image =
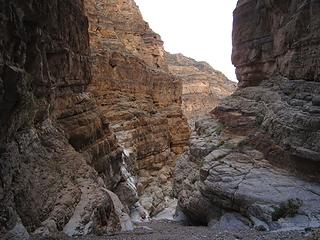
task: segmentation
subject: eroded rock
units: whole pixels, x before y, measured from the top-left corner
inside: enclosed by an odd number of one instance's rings
[[[189,129],[181,108],[181,83],[168,73],[161,39],[143,20],[138,8],[133,1],[85,0],[68,1],[56,0],[44,2],[36,1],[0,1],[0,111],[0,235],[25,228],[29,232],[44,238],[59,234],[63,231],[72,237],[92,232],[109,233],[130,229],[129,210],[143,193],[157,190],[151,203],[150,213],[160,211],[166,207],[166,199],[172,191],[172,171],[176,157],[187,148]],[[112,192],[118,193],[122,202]],[[144,176],[146,181],[139,181]],[[160,170],[161,177],[156,176]]]
[[[193,135],[191,142],[190,151],[178,160],[176,173],[175,188],[179,201],[179,205],[192,221],[206,223],[219,220],[223,215],[224,211],[234,211],[240,213],[247,218],[248,226],[255,226],[256,229],[265,230],[283,228],[290,229],[294,228],[319,227],[318,219],[320,212],[318,204],[319,198],[319,183],[304,179],[271,164],[264,156],[263,152],[259,151],[248,145],[246,135],[231,135],[226,126],[222,132],[217,126],[216,131]],[[202,144],[203,139],[207,140],[212,139],[216,144],[211,151],[202,156],[191,150]],[[211,119],[204,119],[205,125],[209,123],[213,126],[217,125],[217,120]],[[199,126],[203,122],[197,122]]]
[[[319,31],[317,27],[320,21],[315,12],[319,9],[319,4],[314,1],[244,1],[239,1],[234,15],[233,46],[233,62],[236,68],[240,88],[232,95],[221,102],[211,116],[196,123],[196,131],[192,134],[190,151],[178,160],[176,173],[175,190],[179,200],[179,205],[191,220],[204,222],[219,221],[225,212],[236,212],[248,219],[250,226],[260,230],[272,230],[279,229],[286,230],[319,227],[319,164],[320,155],[319,134],[319,113],[317,107],[317,98],[320,88],[317,68]],[[207,209],[218,209],[213,214],[205,211]],[[188,172],[187,177],[180,175],[186,168]]]
[[[172,174],[176,158],[186,149],[189,136],[189,130],[186,119],[182,113],[181,106],[181,82],[168,72],[168,67],[165,54],[160,36],[152,31],[143,19],[139,10],[134,1],[87,0],[85,3],[90,26],[89,28],[93,67],[92,73],[93,79],[90,88],[95,97],[105,119],[110,123],[110,127],[115,134],[118,142],[125,152],[125,163],[129,172],[134,178],[134,183],[140,202],[140,206],[144,208],[150,216],[155,215],[168,206],[167,198],[171,198],[172,186]],[[117,191],[125,198],[131,198],[134,194],[125,194],[121,193],[126,186],[120,183]],[[135,200],[126,199],[128,210],[135,204]]]
[[[236,88],[236,84],[231,81],[222,73],[214,69],[206,62],[198,62],[181,54],[174,54],[166,53],[166,56],[169,67],[169,71],[182,81],[182,108],[184,113],[191,123],[197,119],[204,116],[217,106],[222,99],[234,92]]]

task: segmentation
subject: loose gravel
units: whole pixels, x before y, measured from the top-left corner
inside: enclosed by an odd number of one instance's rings
[[[138,225],[134,231],[110,235],[96,236],[88,236],[80,238],[82,240],[201,240],[209,239],[214,240],[303,240],[320,240],[320,238],[315,237],[315,231],[307,231],[303,230],[299,231],[275,232],[260,232],[253,230],[240,232],[220,231],[214,230],[204,226],[184,226],[178,223],[172,222],[152,222]]]

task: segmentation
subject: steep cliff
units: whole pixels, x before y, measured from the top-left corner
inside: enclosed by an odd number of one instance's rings
[[[169,71],[179,79],[181,79],[182,85],[182,109],[187,118],[193,121],[207,114],[218,105],[221,100],[232,93],[236,88],[236,84],[231,81],[222,73],[214,69],[206,62],[198,62],[181,54],[173,54],[167,53],[166,57],[169,67]]]
[[[181,111],[181,83],[169,74],[160,37],[151,30],[143,20],[134,1],[83,1],[79,0],[27,1],[0,1],[0,105],[0,120],[0,236],[9,239],[27,238],[28,232],[43,235],[55,232],[62,232],[73,236],[96,232],[108,232],[132,229],[132,225],[128,215],[129,209],[139,200],[148,213],[155,214],[165,208],[171,196],[172,171],[176,157],[186,149],[189,132],[186,120]]]
[[[318,26],[320,21],[318,16],[319,4],[317,1],[297,1],[287,0],[279,2],[273,0],[269,1],[239,1],[234,15],[233,45],[234,49],[232,58],[237,70],[237,76],[242,86],[252,86],[275,75],[279,75],[292,80],[319,81],[319,65],[317,61],[319,54],[319,31]]]
[[[1,1],[1,32],[0,91],[1,127],[0,176],[1,234],[6,233],[5,238],[19,239],[28,235],[24,227],[30,232],[63,231],[70,235],[81,234],[100,229],[121,230],[121,208],[116,210],[114,205],[118,199],[112,198],[106,189],[118,182],[120,177],[121,151],[118,147],[108,125],[96,104],[95,100],[87,90],[91,79],[89,59],[89,47],[88,22],[85,16],[82,1],[15,1]],[[102,138],[108,148],[100,149],[99,154],[89,154],[95,150],[94,143]]]
[[[320,5],[319,1],[291,1],[243,0],[238,2],[234,15],[233,42],[233,62],[236,68],[240,88],[232,95],[224,100],[212,113],[211,117],[199,121],[196,125],[196,130],[191,139],[190,151],[179,160],[176,172],[175,190],[181,207],[191,220],[202,223],[209,223],[218,227],[227,221],[242,229],[253,227],[260,230],[303,228],[320,226],[320,205],[319,163],[320,157],[320,109],[319,98],[320,94],[319,73],[319,46],[320,32],[318,27],[320,22],[319,14]]]
[[[124,148],[126,157],[125,163],[131,174],[136,177],[136,185],[141,205],[149,214],[154,215],[158,213],[166,207],[172,195],[172,171],[175,165],[175,158],[186,149],[189,136],[189,131],[186,119],[183,115],[181,109],[181,82],[168,72],[168,68],[165,58],[163,43],[158,35],[152,31],[142,17],[138,8],[133,0],[125,1],[93,0],[85,1],[90,24],[89,28],[93,67],[92,71],[93,79],[90,88],[96,99],[104,116],[110,123],[110,127],[115,133],[120,145]],[[127,201],[128,196],[122,194],[123,201]],[[132,207],[133,202],[129,200],[128,207]]]

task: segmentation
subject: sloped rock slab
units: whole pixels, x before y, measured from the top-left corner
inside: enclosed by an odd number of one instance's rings
[[[215,159],[214,156],[219,156],[219,150],[215,150],[205,158],[203,166],[200,171],[209,173],[201,186],[201,193],[213,202],[220,205],[224,208],[237,210],[247,216],[252,216],[268,224],[271,228],[320,227],[320,188],[319,184],[306,181],[298,178],[282,170],[273,168],[265,159],[259,158],[259,152],[250,149],[246,153],[234,152],[220,159]]]
[[[260,230],[287,230],[320,227],[320,187],[318,183],[298,177],[286,170],[275,167],[269,161],[265,159],[263,153],[243,144],[244,137],[235,135],[231,136],[226,133],[220,134],[221,128],[213,118],[208,118],[198,123],[197,134],[191,140],[190,151],[178,160],[176,173],[184,172],[176,175],[175,190],[179,200],[178,204],[190,219],[199,222],[208,223],[213,221],[217,222],[215,226],[224,225],[229,218],[239,226],[241,221],[248,226]],[[205,156],[197,156],[197,149],[203,147],[203,139],[217,145],[210,147],[211,151]],[[234,212],[239,213],[248,220],[245,221],[228,217],[225,212]],[[202,125],[207,127],[210,121],[214,129],[203,131],[199,131]]]

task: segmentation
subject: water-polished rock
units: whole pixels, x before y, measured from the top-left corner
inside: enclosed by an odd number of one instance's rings
[[[250,226],[260,230],[273,230],[277,229],[288,230],[296,228],[301,229],[320,226],[319,216],[320,212],[319,204],[320,134],[318,98],[320,91],[318,62],[320,33],[318,27],[320,20],[317,13],[320,6],[317,1],[263,1],[239,0],[234,13],[233,44],[233,54],[232,59],[235,66],[240,87],[235,93],[223,100],[208,118],[204,118],[196,124],[196,131],[192,134],[190,151],[178,161],[176,170],[175,191],[179,199],[180,207],[192,221],[207,223],[218,220],[227,212],[236,212],[248,219]],[[187,173],[184,177],[179,172]]]

